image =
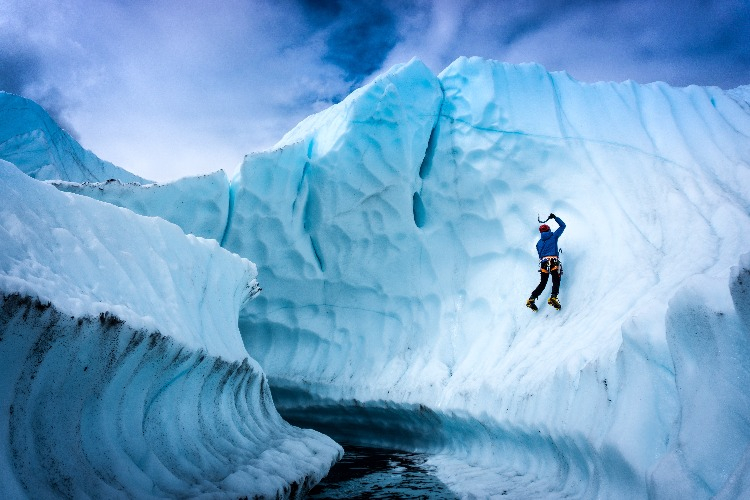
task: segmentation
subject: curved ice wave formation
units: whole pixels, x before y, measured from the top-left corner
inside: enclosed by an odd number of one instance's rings
[[[405,449],[429,455],[428,464],[434,467],[441,482],[463,496],[482,498],[593,498],[606,497],[637,498],[646,496],[646,489],[639,481],[634,471],[615,447],[598,449],[583,435],[554,435],[554,430],[546,427],[527,428],[497,421],[490,416],[476,417],[461,411],[446,412],[415,404],[400,404],[389,401],[349,401],[319,398],[295,388],[276,385],[272,390],[278,410],[287,421],[297,425],[311,426],[341,442],[390,449]]]
[[[133,328],[113,314],[77,317],[64,314],[52,305],[27,296],[5,295],[0,300],[0,356],[4,361],[0,370],[0,410],[5,417],[0,422],[0,479],[4,498],[157,498],[194,497],[231,498],[260,496],[264,498],[299,498],[320,480],[340,454],[338,445],[314,431],[296,428],[284,422],[276,412],[264,374],[247,359],[231,362],[185,346],[159,332]]]
[[[217,242],[184,234],[177,226],[159,218],[138,216],[132,211],[58,190],[48,184],[31,179],[9,163],[0,161],[0,288],[2,295],[0,326],[0,477],[3,495],[13,498],[81,497],[132,498],[203,496],[217,497],[260,496],[296,497],[318,481],[341,454],[341,448],[323,434],[296,429],[285,423],[276,412],[261,368],[245,351],[237,326],[239,311],[257,293],[256,265],[219,247]]]

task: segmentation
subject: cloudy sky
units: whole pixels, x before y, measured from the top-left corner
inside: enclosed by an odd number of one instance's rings
[[[1,0],[0,5],[0,89],[36,100],[86,148],[101,157],[146,178],[161,181],[223,169],[231,176],[245,154],[270,147],[304,117],[343,99],[349,92],[391,66],[418,56],[437,74],[459,56],[477,56],[515,63],[535,61],[552,71],[564,70],[582,82],[634,80],[643,83],[660,80],[679,87],[691,84],[719,86],[726,89],[750,83],[750,0],[244,0]]]

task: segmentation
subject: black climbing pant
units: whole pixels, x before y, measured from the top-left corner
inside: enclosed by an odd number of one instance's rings
[[[551,296],[557,296],[559,292],[560,284],[561,280],[561,276],[558,268],[557,270],[553,270],[548,273],[546,272],[540,272],[540,281],[539,285],[535,288],[530,297],[535,300],[541,295],[545,288],[548,282],[549,276],[552,275],[552,287]]]

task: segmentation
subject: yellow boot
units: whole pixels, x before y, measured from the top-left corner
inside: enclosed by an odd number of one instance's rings
[[[552,295],[548,300],[547,303],[552,306],[557,310],[561,310],[561,304],[556,296]]]
[[[535,303],[535,299],[531,298],[529,298],[526,302],[526,306],[534,311],[537,311],[538,309]]]

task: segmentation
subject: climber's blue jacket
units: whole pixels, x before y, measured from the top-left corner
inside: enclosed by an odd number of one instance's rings
[[[536,246],[540,260],[544,257],[552,256],[559,257],[558,240],[565,229],[566,225],[562,219],[556,216],[554,220],[558,223],[559,228],[553,232],[549,231],[541,233],[541,238],[536,245]]]

